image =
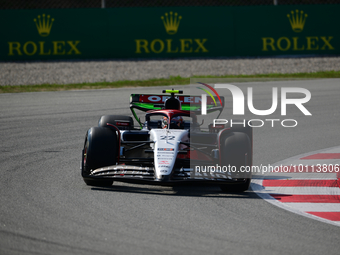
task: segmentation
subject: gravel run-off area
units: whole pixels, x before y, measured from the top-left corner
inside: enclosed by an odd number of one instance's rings
[[[313,57],[291,58],[287,57],[283,58],[265,58],[231,59],[191,59],[169,60],[107,60],[61,61],[21,62],[0,62],[0,85],[18,85],[51,84],[90,83],[108,81],[109,82],[121,80],[144,80],[154,78],[167,78],[174,76],[190,77],[194,75],[240,75],[278,73],[308,73],[322,71],[340,71],[340,56],[335,57]]]

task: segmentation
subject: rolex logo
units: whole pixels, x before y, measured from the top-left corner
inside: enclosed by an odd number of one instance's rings
[[[180,21],[182,18],[180,15],[179,17],[177,13],[173,14],[173,12],[168,13],[170,14],[166,13],[165,12],[165,17],[163,16],[161,16],[161,18],[163,21],[163,23],[167,33],[171,35],[176,34],[179,26]]]
[[[287,14],[287,16],[290,22],[292,28],[294,32],[302,32],[305,24],[306,19],[308,15],[306,13],[305,15],[303,11],[296,10],[294,14],[294,11],[291,11],[291,14]]]
[[[37,20],[35,17],[34,21],[36,25],[38,31],[41,36],[45,37],[49,35],[52,25],[54,21],[54,18],[51,19],[50,15],[47,15],[47,17],[44,13],[41,18],[40,14],[39,16],[38,14]]]

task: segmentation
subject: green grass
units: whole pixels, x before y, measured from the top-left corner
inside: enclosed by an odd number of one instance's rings
[[[185,85],[190,84],[190,78],[185,78],[178,76],[165,79],[158,79],[142,80],[128,81],[130,80],[111,82],[83,83],[79,84],[52,84],[32,85],[28,85],[0,86],[0,93],[10,93],[29,92],[52,91],[78,90],[93,89],[106,89],[110,88],[133,87],[165,86],[168,85]],[[326,78],[340,78],[340,71],[329,71],[325,72],[305,73],[283,74],[268,74],[246,75],[235,75],[213,76],[195,76],[191,78],[224,78],[233,79],[241,78],[240,81],[247,79],[251,79],[266,78],[266,80],[287,79],[303,79]]]

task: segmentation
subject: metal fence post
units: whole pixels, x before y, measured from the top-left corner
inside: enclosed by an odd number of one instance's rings
[[[105,8],[105,0],[101,0],[101,8]]]
[[[278,5],[278,0],[273,0],[273,4],[276,5]]]

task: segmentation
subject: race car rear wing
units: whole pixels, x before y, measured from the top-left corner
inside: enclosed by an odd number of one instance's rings
[[[137,109],[145,112],[151,110],[159,110],[164,109],[164,103],[167,98],[170,98],[170,95],[140,94],[131,94],[130,99],[130,109],[133,115],[137,121],[141,124],[134,110]],[[201,110],[202,106],[201,101],[202,101],[201,96],[179,95],[177,97],[181,103],[181,110],[185,110],[190,111],[197,115],[201,115]],[[219,111],[219,116],[222,111],[224,106],[224,97],[216,98],[218,97],[207,97],[207,113],[216,112],[214,111]]]

